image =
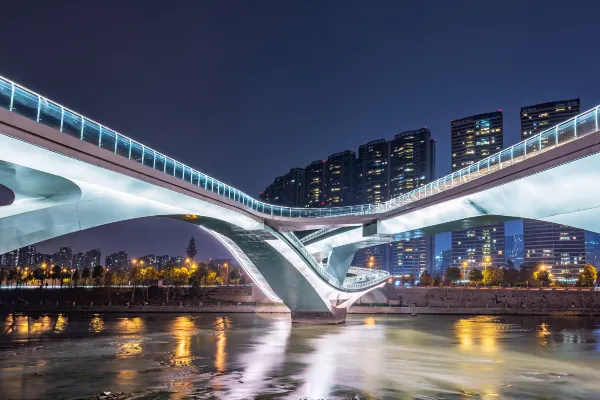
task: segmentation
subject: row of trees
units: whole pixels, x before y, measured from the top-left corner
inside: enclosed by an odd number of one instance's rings
[[[500,285],[511,286],[517,285],[539,287],[562,286],[570,286],[591,287],[596,283],[600,284],[600,279],[594,266],[588,264],[584,265],[583,270],[578,276],[563,275],[564,280],[557,282],[553,274],[543,265],[532,265],[524,263],[519,270],[513,267],[497,267],[491,266],[482,270],[474,268],[469,271],[467,278],[470,284],[478,285],[480,284],[492,286]],[[445,278],[445,282],[453,284],[460,280],[463,280],[463,273],[459,267],[450,267],[446,269]],[[429,282],[429,277],[426,277],[426,282]]]

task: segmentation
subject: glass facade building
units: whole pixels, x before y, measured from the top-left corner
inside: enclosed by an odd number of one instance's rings
[[[511,260],[516,268],[519,268],[524,261],[524,249],[523,234],[515,234],[506,236],[505,240],[506,252],[506,260]]]
[[[524,261],[530,261],[547,265],[558,280],[571,279],[571,275],[579,275],[578,271],[586,257],[585,234],[584,230],[559,225],[548,222],[536,220],[523,220],[524,242]],[[520,115],[521,127],[521,139],[526,140],[544,130],[573,118],[580,112],[580,99],[569,99],[522,107]],[[546,146],[556,138],[545,136],[541,144]]]
[[[480,160],[485,159],[491,155],[499,152],[503,147],[503,115],[501,110],[451,121],[451,168],[452,172],[458,171],[479,164]],[[452,265],[459,267],[466,273],[472,268],[483,269],[487,266],[504,264],[505,260],[504,250],[505,232],[504,223],[489,226],[452,232]]]
[[[556,280],[575,280],[583,270],[583,266],[586,262],[586,252],[585,233],[583,230],[563,225],[548,223],[540,224],[538,220],[523,219],[524,255],[524,261],[527,263],[532,263],[537,265],[542,264],[546,265],[548,269],[554,276]]]
[[[418,278],[426,270],[433,274],[433,264],[434,240],[435,236],[422,236],[416,238],[394,242],[390,246],[390,266],[389,271],[391,275],[398,276],[405,276],[412,275]]]

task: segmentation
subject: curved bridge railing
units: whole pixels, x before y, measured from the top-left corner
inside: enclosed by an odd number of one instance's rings
[[[592,109],[469,166],[386,202],[375,205],[371,204],[330,208],[299,208],[276,206],[259,201],[246,194],[107,127],[0,76],[0,107],[28,118],[55,129],[60,132],[89,143],[161,172],[175,177],[215,193],[265,215],[298,218],[324,218],[355,215],[375,214],[392,210],[474,180],[552,149],[579,138],[598,131],[599,106]]]

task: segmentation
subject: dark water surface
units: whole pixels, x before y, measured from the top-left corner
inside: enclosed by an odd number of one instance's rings
[[[125,392],[139,399],[260,399],[282,398],[347,399],[600,399],[600,319],[577,318],[420,316],[349,316],[347,324],[338,326],[292,326],[288,315],[218,314],[189,315],[40,315],[0,317],[0,399],[61,399],[92,398],[102,391]]]

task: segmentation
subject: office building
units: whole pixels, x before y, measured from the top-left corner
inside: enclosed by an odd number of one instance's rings
[[[86,266],[89,268],[93,268],[98,265],[101,265],[101,253],[100,249],[93,249],[88,251],[87,250],[85,257],[86,261]]]
[[[586,257],[586,262],[592,265],[598,269],[600,266],[600,234],[593,232],[585,231]]]
[[[523,219],[524,255],[524,262],[537,265],[541,264],[546,265],[549,270],[554,276],[556,280],[572,280],[577,278],[583,269],[583,266],[586,262],[586,252],[585,233],[583,230],[564,225],[549,223],[540,223],[540,221],[528,219]]]
[[[127,253],[123,251],[119,251],[108,256],[106,258],[105,266],[113,271],[126,270],[128,266],[128,257]]]
[[[509,259],[513,263],[516,268],[520,267],[524,260],[524,251],[523,234],[507,235],[505,241],[506,250],[505,253],[505,257],[508,262]]]
[[[431,137],[431,132],[425,128],[417,130],[404,132],[396,135],[394,139],[390,142],[390,159],[389,163],[390,175],[389,190],[390,188],[391,198],[397,197],[403,194],[433,181],[435,174],[435,141]]]
[[[353,205],[357,203],[356,194],[356,153],[347,149],[346,151],[333,154],[329,156],[326,164],[325,185],[325,202],[327,207],[338,207],[342,206]]]
[[[390,143],[383,139],[379,139],[360,146],[358,156],[358,196],[359,204],[376,204],[384,202],[389,199],[389,159]]]
[[[310,208],[325,207],[325,184],[326,160],[319,160],[313,162],[305,168],[306,190],[307,196],[305,206]]]
[[[503,115],[501,110],[451,121],[451,171],[455,172],[501,150],[503,146]],[[466,274],[470,268],[478,268],[482,269],[487,266],[504,264],[505,260],[504,249],[505,234],[504,223],[452,232],[452,265],[460,267]]]
[[[353,261],[351,265],[357,267],[375,269],[389,269],[390,244],[383,244],[381,245],[360,249],[356,252]]]
[[[422,236],[416,238],[394,242],[390,244],[390,266],[389,271],[391,275],[398,276],[405,276],[412,275],[417,278],[426,270],[433,275],[433,262],[432,258],[434,247],[434,240],[435,236]]]
[[[436,276],[443,277],[447,268],[452,265],[452,249],[448,249],[440,252],[438,256],[436,256],[436,261],[434,275]]]
[[[523,220],[524,248],[524,261],[547,264],[557,279],[573,279],[572,275],[579,275],[579,271],[582,267],[586,258],[585,237],[585,231],[548,222],[535,220]],[[569,99],[522,107],[520,115],[521,125],[521,140],[524,140],[543,131],[561,123],[579,114],[580,110],[580,99]],[[544,137],[541,144],[543,148],[549,139]]]
[[[522,107],[520,112],[521,128],[521,140],[524,140],[541,132],[547,129],[557,125],[575,116],[580,113],[580,99],[571,99],[569,100],[563,100]]]

